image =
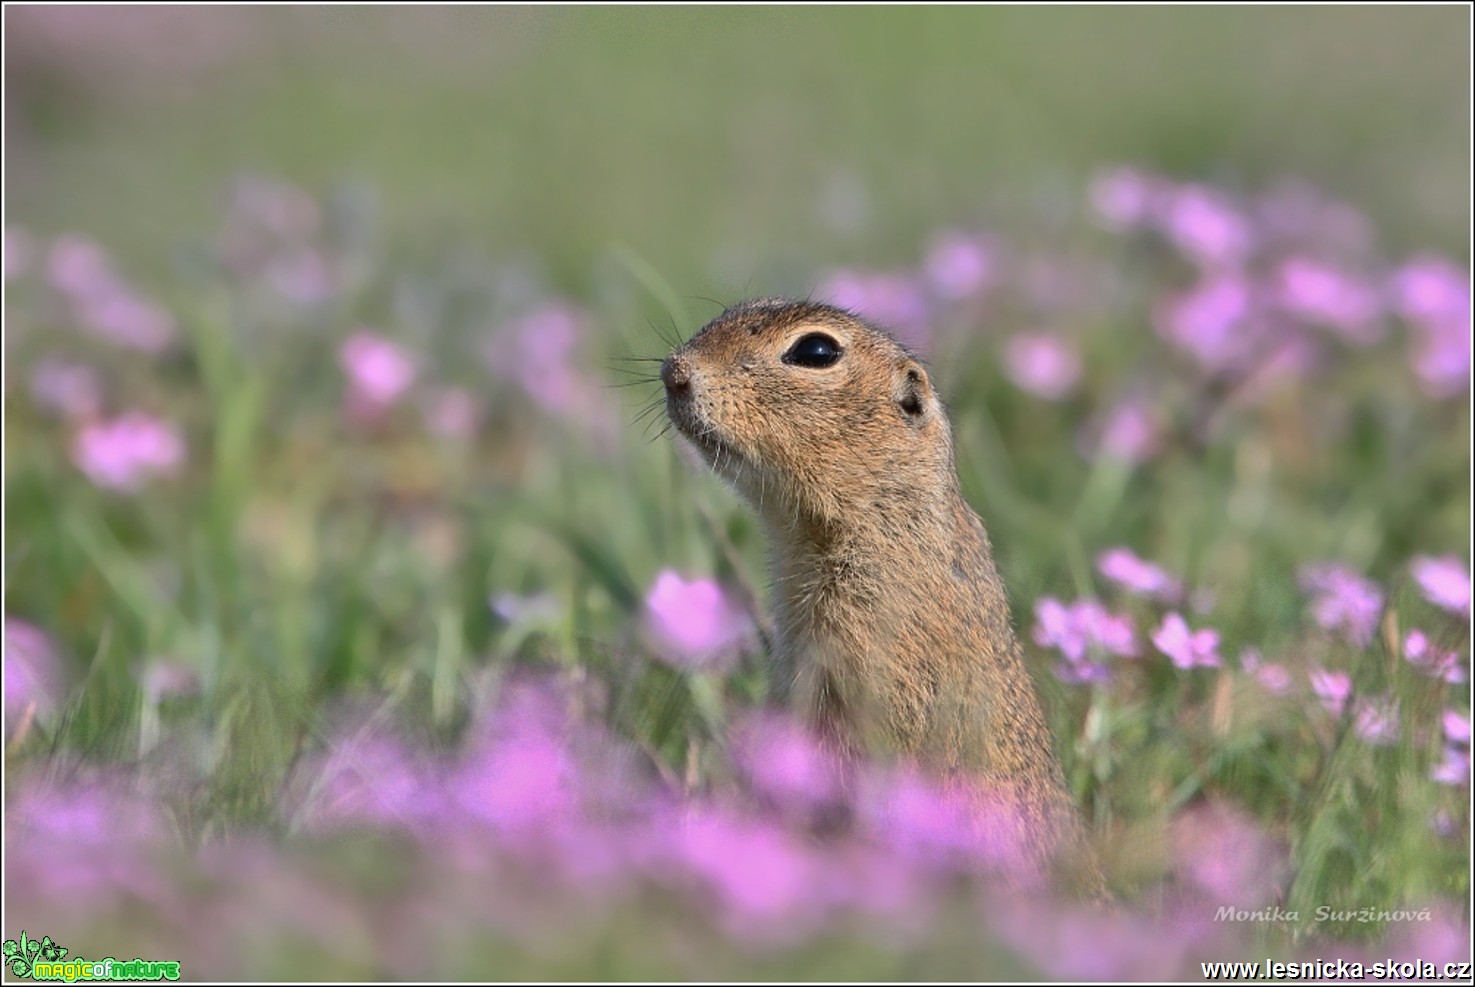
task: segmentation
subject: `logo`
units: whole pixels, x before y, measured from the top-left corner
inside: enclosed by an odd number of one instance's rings
[[[3,942],[4,965],[13,976],[41,981],[54,981],[68,983],[83,981],[179,980],[180,961],[121,960],[111,957],[98,961],[90,961],[80,957],[67,958],[70,950],[54,942],[49,935],[39,941],[31,940],[23,930],[19,939],[8,939]]]

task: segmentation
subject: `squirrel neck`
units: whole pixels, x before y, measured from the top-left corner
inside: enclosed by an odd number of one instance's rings
[[[970,596],[973,603],[1008,610],[986,530],[963,497],[954,476],[928,490],[880,489],[828,516],[780,506],[762,519],[769,545],[776,602],[792,612],[779,614],[780,622],[823,626],[831,609],[842,619],[900,617],[911,605]],[[1006,622],[997,631],[1013,636]],[[865,517],[865,524],[853,523],[855,517]]]
[[[1014,779],[1027,776],[1055,781],[1050,739],[1011,625],[1007,600],[984,527],[954,483],[939,486],[940,496],[901,498],[873,505],[864,526],[849,527],[802,518],[769,525],[778,641],[776,694],[796,700],[820,727],[864,748],[873,736],[940,769]]]

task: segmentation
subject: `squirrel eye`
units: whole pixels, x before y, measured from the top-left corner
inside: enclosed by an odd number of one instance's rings
[[[842,353],[839,343],[830,336],[820,333],[810,333],[798,339],[782,357],[783,363],[810,368],[823,368],[831,366],[839,360]]]

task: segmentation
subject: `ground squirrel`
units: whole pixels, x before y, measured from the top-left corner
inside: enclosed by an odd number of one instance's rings
[[[924,366],[891,335],[844,311],[825,304],[764,299],[732,306],[671,354],[660,367],[669,418],[705,459],[757,512],[771,548],[773,618],[776,630],[774,692],[844,749],[856,753],[888,748],[941,775],[1007,795],[1024,818],[1030,841],[1044,859],[1066,842],[1079,846],[1080,829],[1022,653],[984,526],[963,497],[955,469],[950,425]]]

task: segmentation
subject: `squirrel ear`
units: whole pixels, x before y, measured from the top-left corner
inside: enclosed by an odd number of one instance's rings
[[[894,396],[898,405],[907,417],[918,423],[925,422],[935,411],[937,402],[927,374],[924,368],[914,360],[908,359],[897,368],[894,379]]]

